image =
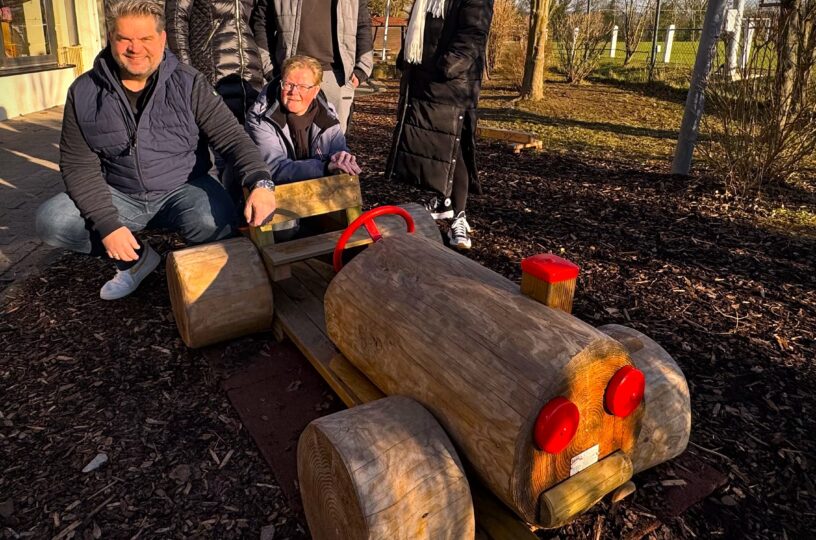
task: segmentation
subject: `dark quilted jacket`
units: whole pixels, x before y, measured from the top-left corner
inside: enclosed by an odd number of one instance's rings
[[[204,74],[212,85],[216,86],[224,79],[231,76],[248,82],[256,90],[260,90],[265,82],[265,76],[272,76],[266,34],[266,0],[168,0],[166,4],[168,47],[185,63],[191,65]]]
[[[121,86],[102,52],[96,59],[93,69],[76,80],[69,91],[81,132],[91,150],[98,155],[107,183],[123,193],[161,193],[174,190],[191,179],[206,174],[210,161],[204,156],[196,155],[204,149],[199,147],[199,128],[189,101],[197,71],[183,64],[168,50],[158,73],[155,87],[137,126],[133,115],[127,106],[128,101]]]
[[[402,74],[396,126],[387,165],[386,178],[395,177],[406,182],[431,188],[446,196],[450,196],[455,166],[454,160],[460,146],[469,174],[469,191],[481,193],[476,166],[476,111],[480,91],[486,42],[493,14],[493,0],[452,0],[445,3],[445,18],[427,16],[424,34],[422,62],[418,64],[404,63],[402,50],[397,61],[400,68],[404,70]]]

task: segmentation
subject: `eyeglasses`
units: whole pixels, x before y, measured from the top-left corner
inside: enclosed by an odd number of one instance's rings
[[[280,84],[281,88],[285,91],[288,92],[297,90],[298,93],[301,94],[305,93],[318,86],[319,85],[304,85],[281,81]]]

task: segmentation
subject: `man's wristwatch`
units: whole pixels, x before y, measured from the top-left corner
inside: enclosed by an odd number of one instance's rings
[[[275,192],[275,183],[271,180],[267,179],[263,179],[258,181],[253,185],[252,190],[258,189],[259,188],[263,188]]]

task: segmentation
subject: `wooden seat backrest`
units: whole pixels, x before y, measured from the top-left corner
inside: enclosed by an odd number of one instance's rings
[[[250,227],[250,237],[259,248],[274,244],[272,226],[289,220],[306,218],[346,210],[348,224],[361,214],[362,196],[358,176],[343,174],[278,185],[275,192],[277,209],[272,219],[262,227]]]

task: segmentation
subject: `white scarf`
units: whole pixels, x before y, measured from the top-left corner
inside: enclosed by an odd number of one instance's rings
[[[404,49],[404,58],[407,63],[420,64],[422,60],[422,55],[425,25],[426,17],[426,13],[430,13],[434,18],[444,18],[445,0],[415,0],[408,26]]]

